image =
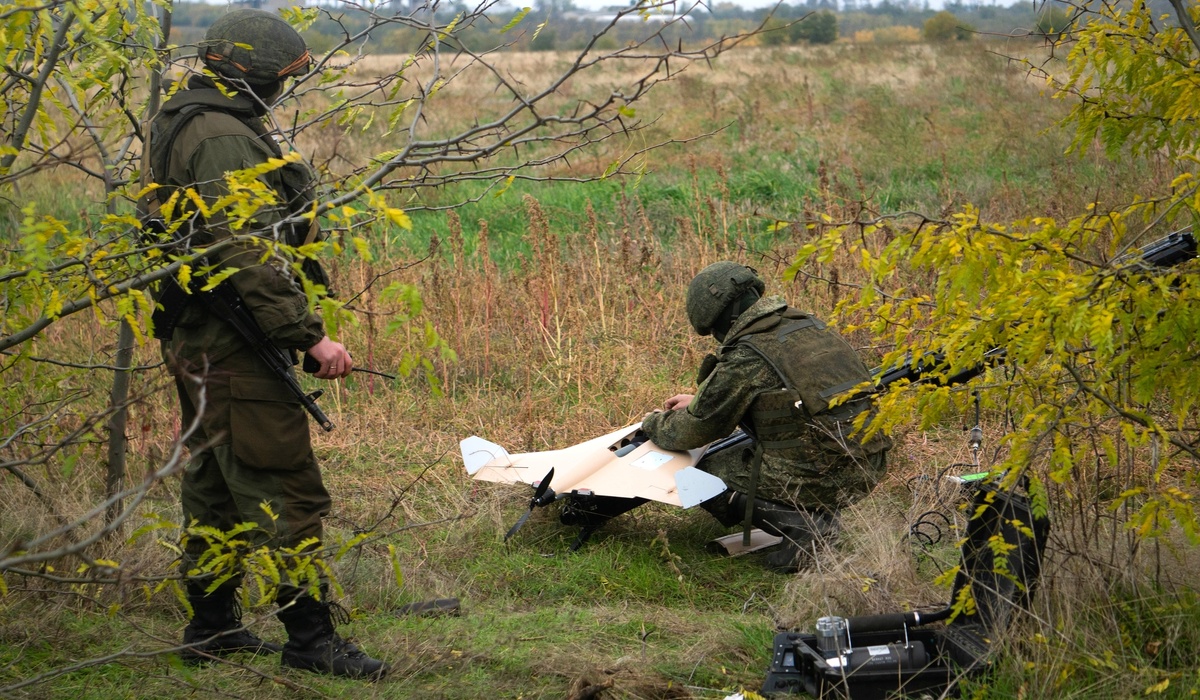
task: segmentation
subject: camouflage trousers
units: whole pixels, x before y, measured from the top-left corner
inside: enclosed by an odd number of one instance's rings
[[[836,510],[849,505],[869,493],[886,471],[886,451],[866,456],[858,460],[847,457],[827,463],[808,462],[787,454],[780,455],[766,451],[760,465],[755,497],[806,510]],[[728,488],[746,494],[750,491],[754,444],[750,438],[718,451],[706,453],[697,465],[698,468],[722,479]]]
[[[254,546],[265,545],[273,549],[295,547],[307,540],[319,541],[322,536],[322,519],[331,509],[331,498],[322,481],[319,466],[312,450],[307,413],[286,387],[252,352],[240,351],[209,366],[174,358],[175,380],[181,408],[182,430],[196,429],[186,440],[192,457],[182,477],[181,498],[184,523],[210,527],[225,531],[241,523],[255,523],[257,527],[244,535]],[[195,568],[209,545],[203,538],[193,536],[186,539],[182,568],[185,573]]]

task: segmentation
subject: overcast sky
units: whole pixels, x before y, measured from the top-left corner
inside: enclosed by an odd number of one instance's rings
[[[779,3],[775,0],[704,0],[708,2],[727,2],[748,9],[755,9],[769,7]],[[619,0],[573,0],[574,4],[581,8],[589,10],[597,10],[606,7],[623,3]],[[929,0],[930,7],[934,9],[941,9],[944,5],[944,0]],[[532,0],[509,0],[509,2],[521,6],[533,5]],[[679,0],[679,8],[691,7],[697,0]],[[792,0],[792,4],[801,4],[796,0]],[[873,4],[881,0],[872,0]]]

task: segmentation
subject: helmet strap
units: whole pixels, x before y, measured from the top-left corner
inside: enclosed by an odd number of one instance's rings
[[[749,288],[740,296],[723,309],[712,327],[712,333],[717,342],[723,342],[732,326],[734,320],[759,300],[760,296],[757,290],[753,288]]]

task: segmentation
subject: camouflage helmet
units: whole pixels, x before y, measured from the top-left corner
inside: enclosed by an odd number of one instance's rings
[[[296,30],[277,14],[255,9],[238,9],[221,16],[210,26],[200,47],[200,55],[207,67],[222,77],[243,81],[251,86],[264,86],[273,84],[287,77],[307,72],[311,61],[311,56],[303,39]]]
[[[723,261],[709,265],[694,277],[687,288],[686,309],[689,322],[699,335],[704,336],[712,334],[724,311],[738,300],[749,290],[754,290],[760,297],[765,290],[765,285],[754,269],[731,261]]]

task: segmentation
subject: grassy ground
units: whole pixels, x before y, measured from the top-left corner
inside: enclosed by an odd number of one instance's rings
[[[332,265],[339,288],[356,293],[379,273],[387,276],[354,303],[360,322],[344,336],[359,363],[390,371],[422,341],[419,325],[386,331],[400,306],[381,293],[382,285],[399,281],[420,287],[429,318],[459,357],[431,364],[441,395],[421,373],[395,382],[357,375],[328,389],[321,403],[339,427],[315,439],[336,508],[326,526],[332,540],[369,528],[378,534],[336,566],[355,620],[343,630],[395,668],[381,684],[364,684],[280,671],[275,660],[244,658],[209,668],[183,668],[165,655],[187,621],[169,594],[146,595],[135,577],[160,575],[171,564],[170,539],[102,545],[132,578],[124,586],[56,586],[36,577],[10,577],[0,616],[0,683],[12,697],[63,698],[161,697],[716,698],[762,685],[775,630],[806,628],[822,613],[861,614],[936,607],[950,594],[932,580],[954,563],[958,500],[935,484],[942,469],[971,460],[960,424],[898,434],[888,479],[846,514],[843,544],[797,577],[771,574],[753,556],[733,560],[709,554],[704,543],[724,532],[703,513],[648,505],[619,518],[574,555],[567,550],[575,534],[543,509],[506,545],[501,536],[526,508],[529,491],[470,481],[458,457],[458,440],[476,433],[517,452],[564,447],[634,421],[674,392],[688,389],[709,341],[691,336],[682,312],[685,283],[709,262],[730,257],[752,265],[797,305],[827,315],[837,298],[821,283],[782,281],[782,271],[807,234],[799,224],[768,232],[773,220],[913,209],[935,214],[969,200],[995,218],[1077,211],[1092,199],[1117,199],[1162,185],[1155,162],[1062,156],[1068,138],[1052,126],[1066,107],[1047,99],[1022,71],[980,47],[839,47],[757,51],[725,57],[711,71],[692,68],[642,110],[662,115],[661,136],[720,131],[707,140],[652,155],[641,181],[519,187],[458,210],[457,216],[415,212],[413,233],[376,230],[377,263],[341,258]],[[982,697],[1130,697],[1148,692],[1183,698],[1197,690],[1194,649],[1200,648],[1200,607],[1171,586],[1198,571],[1194,549],[1141,548],[1117,593],[1097,583],[1095,560],[1130,548],[1119,533],[1092,538],[1094,550],[1056,549],[1032,618],[1013,629],[994,672],[967,689]],[[147,397],[131,413],[132,474],[160,464],[176,429],[173,404],[160,369],[140,373],[135,388]],[[100,499],[104,452],[99,438],[70,471],[56,459],[34,471],[60,514],[76,515]],[[109,376],[44,365],[0,376],[10,399],[20,386],[91,392],[84,405],[102,405]],[[106,360],[116,333],[78,317],[39,341],[39,354]],[[0,528],[4,541],[51,526],[55,516],[14,479],[0,479]],[[406,602],[456,596],[463,604],[458,617],[401,617],[393,612]],[[941,543],[916,548],[904,533],[928,510],[944,515]],[[159,486],[142,511],[176,516],[176,485]],[[281,641],[284,633],[267,606],[246,611],[263,637]],[[71,215],[83,207],[50,185],[30,195]],[[855,337],[869,362],[885,349]],[[396,548],[401,580],[388,562],[388,545]],[[155,363],[155,348],[143,347],[139,361]],[[392,272],[432,250],[423,264]],[[69,667],[110,655],[108,663]],[[1003,417],[984,415],[985,431]]]

